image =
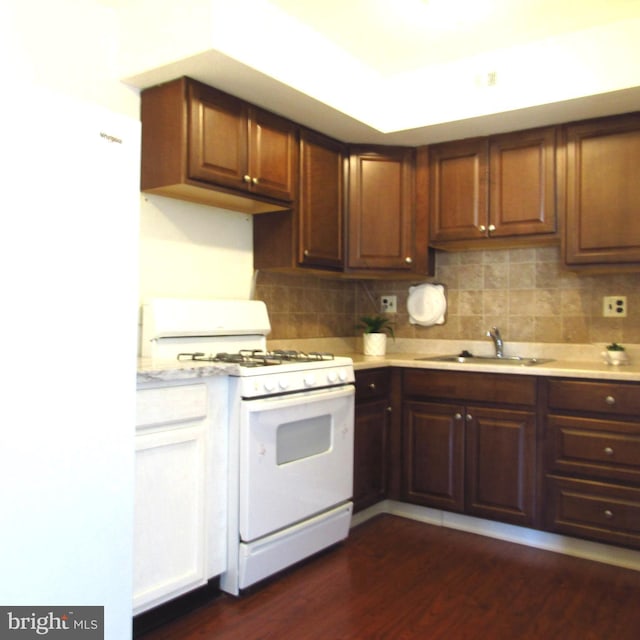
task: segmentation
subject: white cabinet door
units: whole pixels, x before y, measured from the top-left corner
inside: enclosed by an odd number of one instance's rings
[[[206,577],[205,474],[206,433],[203,425],[140,435],[136,436],[134,555],[134,613],[138,613],[206,583]]]

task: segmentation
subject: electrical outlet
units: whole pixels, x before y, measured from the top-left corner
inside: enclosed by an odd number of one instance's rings
[[[603,299],[603,317],[627,317],[627,301],[626,296],[605,296]]]
[[[382,295],[380,302],[380,307],[381,313],[397,313],[397,296],[393,295]]]

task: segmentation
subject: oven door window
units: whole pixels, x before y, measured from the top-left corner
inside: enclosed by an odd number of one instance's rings
[[[323,453],[328,451],[331,445],[332,423],[331,415],[325,414],[282,424],[277,428],[276,443],[276,464],[281,465]]]
[[[353,447],[354,387],[349,386],[244,402],[241,411],[239,465],[239,519],[241,539],[248,542],[291,525],[349,500],[352,494],[353,472]]]

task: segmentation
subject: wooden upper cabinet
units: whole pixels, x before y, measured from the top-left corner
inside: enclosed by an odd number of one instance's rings
[[[147,192],[213,205],[248,213],[258,213],[288,208],[296,196],[297,178],[298,127],[295,123],[255,107],[237,98],[188,78],[181,78],[143,91],[141,95],[142,135],[142,156],[141,189]]]
[[[489,235],[495,237],[547,234],[556,233],[556,127],[551,127],[491,137],[489,141]]]
[[[302,130],[300,137],[300,180],[298,204],[299,226],[299,252],[298,261],[305,266],[329,267],[342,268],[344,264],[345,236],[344,232],[345,218],[345,174],[346,152],[345,146],[334,140],[310,131]]]
[[[415,271],[416,249],[414,241],[415,203],[415,151],[409,148],[389,147],[352,147],[349,162],[349,206],[348,267],[355,269],[370,269]],[[425,237],[424,254],[428,250]]]
[[[243,101],[198,83],[187,84],[189,117],[187,129],[188,133],[188,177],[213,183],[246,190],[250,183],[245,183],[244,176],[249,173],[248,150],[248,131],[249,107]]]
[[[429,148],[430,160],[429,182],[430,192],[431,243],[435,246],[470,246],[489,239],[517,241],[521,238],[542,238],[544,242],[554,240],[557,228],[556,217],[556,127],[545,128],[434,145]]]
[[[484,238],[488,224],[487,176],[488,170],[487,139],[471,139],[434,145],[429,148],[429,191],[430,197],[429,202],[431,227],[430,238],[433,243]]]
[[[298,126],[293,122],[257,108],[251,108],[249,112],[249,168],[248,175],[251,180],[250,189],[262,195],[290,202],[295,199],[297,183]]]
[[[568,125],[566,129],[567,148],[566,161],[566,221],[564,243],[565,262],[569,265],[606,265],[640,263],[640,181],[637,176],[640,165],[640,112],[623,116],[605,118]]]

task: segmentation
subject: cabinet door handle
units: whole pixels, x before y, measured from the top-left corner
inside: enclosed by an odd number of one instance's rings
[[[605,403],[610,406],[615,405],[616,401],[614,396],[613,396],[610,395],[605,398]]]
[[[485,233],[487,229],[485,225],[480,225],[479,228],[480,232]]]
[[[368,386],[369,389],[373,391],[374,390],[376,389],[376,384],[372,382]]]
[[[392,413],[393,410],[391,406],[388,406],[387,405],[386,410],[388,413]]]
[[[251,176],[247,175],[244,175],[243,178],[244,182],[247,183],[251,182]]]
[[[305,256],[309,256],[309,251],[310,250],[306,249],[303,251],[303,255]]]
[[[466,421],[469,422],[473,420],[473,416],[469,413],[467,413],[466,416]]]
[[[251,179],[251,182],[255,185],[257,185],[259,183],[259,179],[255,177]]]
[[[614,450],[610,447],[608,446],[604,448],[604,453],[608,455],[608,456],[612,456],[614,452]]]
[[[454,418],[457,422],[458,421],[462,419],[462,415],[461,413],[458,413],[454,414]]]
[[[496,230],[496,226],[492,224],[491,223],[488,227],[489,232],[492,232]]]
[[[406,256],[408,257],[405,257],[405,263],[408,264],[412,264],[413,261],[411,257],[410,256]]]
[[[613,517],[613,513],[611,510],[607,509],[605,509],[603,513],[606,519],[612,519]]]

